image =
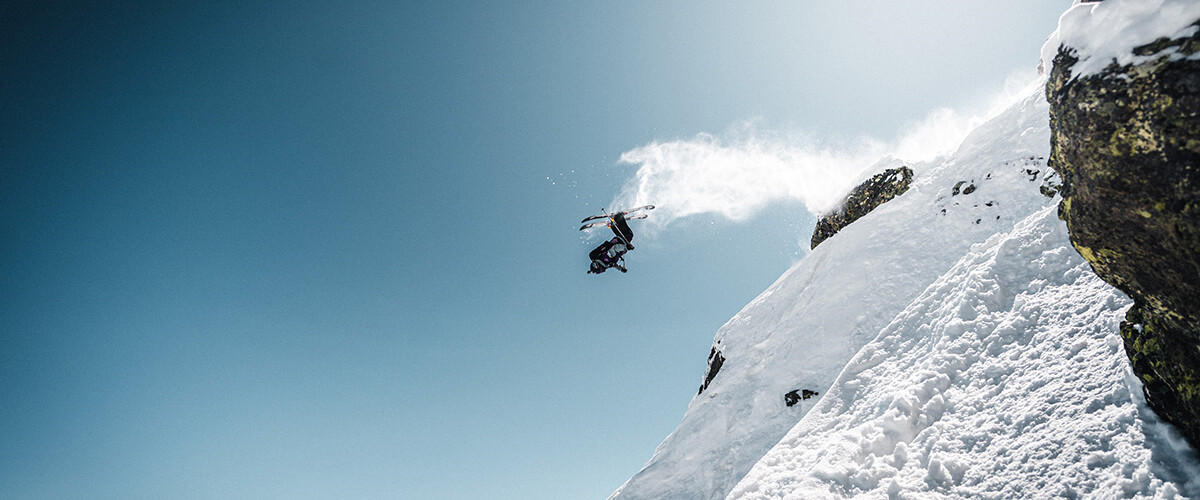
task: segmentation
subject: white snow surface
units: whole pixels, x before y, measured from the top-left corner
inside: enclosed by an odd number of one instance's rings
[[[1174,497],[1199,494],[1200,466],[1194,452],[1143,406],[1140,386],[1129,372],[1116,325],[1131,301],[1096,277],[1069,244],[1064,224],[1055,217],[1056,200],[1042,195],[1038,186],[1055,179],[1043,160],[1049,151],[1048,107],[1040,89],[972,132],[953,155],[943,161],[912,164],[916,176],[910,189],[820,244],[717,332],[714,345],[726,360],[707,389],[693,399],[678,428],[662,442],[646,466],[613,494],[611,499],[818,498],[823,497],[913,498]],[[821,394],[788,408],[785,393],[804,388]]]
[[[1141,387],[1126,377],[1129,368],[1116,327],[1130,301],[1099,279],[1069,245],[1065,227],[1048,206],[968,252],[851,360],[827,396],[765,456],[731,493],[730,498],[749,499],[780,498],[912,497],[987,498],[1176,498],[1196,486],[1172,482],[1196,477],[1196,468],[1173,458],[1158,464],[1152,457],[1154,445],[1131,392]]]
[[[1115,63],[1119,66],[1138,64],[1161,57],[1182,58],[1175,48],[1156,54],[1138,56],[1133,53],[1134,48],[1151,43],[1162,37],[1173,39],[1194,35],[1198,28],[1194,25],[1200,18],[1200,0],[1107,0],[1097,3],[1082,3],[1078,1],[1060,17],[1058,30],[1048,38],[1041,51],[1042,64],[1048,70],[1060,46],[1064,45],[1074,51],[1079,61],[1072,69],[1072,78],[1079,78],[1097,74],[1110,64]],[[1200,54],[1195,54],[1189,58],[1200,58]]]

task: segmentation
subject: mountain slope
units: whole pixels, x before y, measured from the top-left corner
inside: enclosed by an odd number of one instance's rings
[[[763,455],[785,435],[823,396],[788,407],[784,394],[805,389],[824,394],[854,355],[977,244],[1011,230],[1017,222],[1056,203],[1039,191],[1049,172],[1044,163],[1049,141],[1046,103],[1040,94],[1028,97],[974,131],[951,158],[938,164],[911,164],[916,176],[907,193],[885,204],[821,244],[719,330],[713,348],[724,359],[707,388],[692,401],[679,427],[661,444],[644,468],[611,496],[616,499],[667,498],[723,498]],[[893,160],[877,165],[874,171],[897,165]]]

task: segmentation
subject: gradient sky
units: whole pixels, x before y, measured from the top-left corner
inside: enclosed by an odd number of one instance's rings
[[[625,274],[585,275],[590,241],[577,232],[578,220],[606,206],[637,167],[616,163],[620,154],[648,143],[720,132],[745,119],[839,143],[865,136],[887,139],[937,106],[968,107],[1000,89],[1009,74],[1036,68],[1039,48],[1070,1],[656,2],[107,2],[9,1],[0,6],[0,430],[0,498],[232,498],[603,499],[639,468],[677,423],[699,385],[714,331],[800,257],[814,221],[800,204],[777,203],[746,224],[693,216],[637,241]]]

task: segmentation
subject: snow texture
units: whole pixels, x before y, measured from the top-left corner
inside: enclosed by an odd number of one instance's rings
[[[862,496],[872,498],[1172,497],[1196,494],[1200,469],[1194,453],[1138,401],[1142,390],[1128,370],[1116,327],[1130,300],[1097,278],[1069,244],[1064,224],[1055,217],[1056,200],[1040,194],[1039,187],[1055,179],[1044,160],[1049,150],[1048,106],[1038,90],[972,132],[946,161],[912,164],[916,176],[908,192],[876,209],[818,246],[718,331],[713,346],[726,360],[708,387],[693,399],[678,428],[663,441],[645,467],[613,494],[612,499],[812,498]],[[804,388],[820,394],[789,408],[784,395]]]
[[[1041,51],[1042,65],[1048,71],[1061,45],[1071,49],[1079,61],[1072,69],[1072,79],[1098,74],[1110,64],[1125,66],[1163,57],[1183,58],[1176,46],[1161,53],[1138,56],[1133,53],[1134,48],[1148,44],[1162,37],[1173,39],[1191,36],[1199,29],[1195,24],[1200,18],[1200,0],[1106,0],[1098,3],[1076,3],[1060,17],[1058,30],[1048,38]],[[1190,58],[1200,58],[1200,54],[1195,54]]]
[[[1070,247],[1064,225],[1049,206],[970,251],[853,358],[827,396],[735,488],[729,498],[947,497],[952,498],[1176,498],[1188,486],[1170,480],[1187,480],[1186,465],[1172,459],[1159,466],[1152,458],[1152,446],[1131,391],[1141,390],[1128,376],[1128,365],[1116,327],[1131,302],[1099,279]]]

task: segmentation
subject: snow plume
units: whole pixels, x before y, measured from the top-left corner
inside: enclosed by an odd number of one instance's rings
[[[657,204],[654,220],[662,226],[675,219],[701,213],[715,213],[736,221],[746,220],[772,201],[799,200],[814,214],[830,209],[850,187],[861,170],[881,156],[884,150],[878,144],[867,143],[858,151],[845,152],[821,147],[793,143],[777,137],[765,137],[751,125],[745,124],[725,138],[703,133],[692,139],[667,142],[657,142],[623,153],[620,163],[640,165],[634,178],[627,183],[614,206],[633,206],[649,203]]]
[[[745,221],[773,202],[801,202],[812,215],[819,216],[833,209],[855,185],[884,167],[880,162],[890,156],[906,162],[928,161],[951,154],[971,130],[1008,107],[1041,81],[1030,71],[1010,76],[1002,90],[969,112],[940,108],[928,113],[925,118],[902,126],[897,140],[890,142],[867,138],[859,140],[849,147],[826,146],[798,134],[763,131],[750,122],[739,124],[723,135],[700,134],[691,139],[652,143],[621,154],[620,163],[638,166],[635,176],[627,182],[612,204],[615,208],[652,204],[658,205],[650,222],[659,229],[680,218],[700,214],[716,214],[734,221]]]
[[[995,117],[1018,101],[1034,93],[1045,85],[1045,80],[1032,70],[1011,72],[1000,90],[982,101],[973,109],[965,111],[946,108],[938,108],[928,113],[924,119],[906,124],[901,130],[893,150],[893,156],[914,162],[927,161],[954,153],[956,149],[970,133],[985,122]]]

